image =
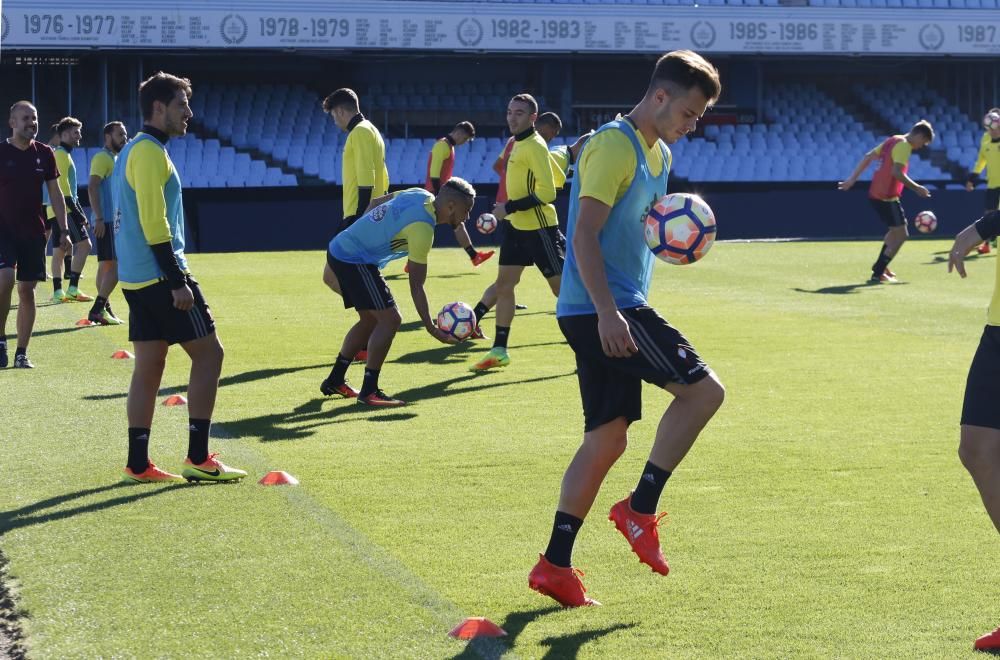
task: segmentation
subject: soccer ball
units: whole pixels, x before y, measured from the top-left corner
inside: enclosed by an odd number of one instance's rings
[[[677,193],[663,196],[645,219],[644,230],[646,243],[655,256],[671,264],[682,265],[692,263],[702,258],[709,250],[714,242],[717,230],[715,218],[711,209],[699,196],[685,193]]]
[[[930,211],[921,211],[914,219],[914,225],[919,232],[926,234],[933,232],[937,226],[937,219],[934,213]]]
[[[476,219],[476,226],[479,232],[485,234],[491,234],[496,230],[498,223],[497,219],[492,213],[483,213]]]
[[[1000,114],[993,112],[986,114],[983,120],[983,125],[984,129],[988,131],[993,130],[1000,128]]]
[[[454,302],[446,305],[442,308],[437,317],[437,328],[459,341],[469,338],[474,332],[477,324],[474,310],[467,304],[463,302]]]

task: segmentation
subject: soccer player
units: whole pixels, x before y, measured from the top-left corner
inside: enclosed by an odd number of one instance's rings
[[[453,228],[467,221],[475,199],[475,189],[463,179],[454,177],[445,182],[436,196],[423,189],[415,188],[376,199],[374,207],[330,242],[324,274],[324,283],[342,296],[345,308],[356,308],[359,319],[344,338],[339,354],[328,377],[321,385],[321,392],[327,396],[334,394],[347,398],[357,397],[358,404],[381,407],[401,406],[406,402],[386,395],[379,387],[380,370],[401,323],[400,311],[379,269],[394,259],[408,257],[410,294],[419,317],[428,333],[443,343],[455,343],[454,339],[437,328],[429,311],[424,287],[427,271],[427,258],[433,242],[435,225],[446,224]],[[367,360],[361,392],[353,389],[345,379],[347,369],[357,352],[367,348]]]
[[[16,322],[17,340],[14,361],[14,368],[34,368],[26,353],[35,320],[35,289],[37,282],[45,280],[45,218],[42,212],[42,186],[47,187],[52,197],[56,221],[61,229],[61,247],[69,248],[65,205],[58,186],[59,173],[52,148],[34,140],[38,130],[37,109],[29,101],[19,101],[10,108],[9,120],[12,136],[0,144],[0,369],[9,365],[6,332],[6,325],[16,278],[19,303]]]
[[[988,212],[1000,208],[1000,127],[984,132],[975,164],[970,172],[965,186],[967,191],[973,191],[978,180],[978,176],[985,168],[987,172],[987,187],[984,210]],[[979,246],[978,253],[987,255],[990,251],[990,241],[985,241]],[[985,115],[995,114],[1000,115],[1000,108],[991,108]]]
[[[592,135],[593,130],[579,137],[573,145],[559,145],[548,150],[556,166],[555,181],[557,191],[562,189],[581,150],[587,139]],[[561,131],[562,121],[554,112],[545,112],[539,116],[535,123],[535,129],[548,146]],[[478,324],[488,311],[494,307],[497,300],[495,283],[485,291],[475,310],[477,323],[474,338],[481,339],[486,338]],[[505,150],[493,167],[501,173],[501,186],[497,199],[498,203],[507,199],[503,180],[506,172],[506,163],[510,152]],[[516,304],[515,309],[527,309],[524,305]],[[513,138],[507,143],[513,145]]]
[[[987,512],[996,528],[1000,532],[1000,407],[996,404],[1000,396],[1000,262],[998,262],[996,282],[984,332],[968,373],[961,419],[959,457],[970,474],[980,494]],[[1000,233],[1000,211],[993,209],[958,234],[949,254],[948,273],[955,269],[962,278],[967,277],[963,259],[977,244],[997,237]],[[978,638],[973,645],[976,650],[1000,652],[1000,627]]]
[[[900,198],[904,186],[925,199],[931,196],[930,191],[907,176],[908,162],[913,151],[923,148],[933,141],[934,132],[930,123],[924,119],[914,124],[907,134],[891,136],[867,153],[849,177],[838,185],[838,190],[848,191],[872,162],[879,161],[879,166],[873,177],[869,190],[869,199],[878,216],[888,227],[878,258],[872,267],[871,283],[896,282],[896,276],[887,267],[908,237],[907,222]]]
[[[46,215],[46,242],[48,243],[54,229],[57,225],[54,212],[51,203],[47,185],[42,185],[42,192],[43,203],[45,207]],[[58,127],[58,123],[50,126],[50,137],[47,144],[54,149],[60,146]],[[68,272],[71,270],[71,254],[66,254],[64,259],[65,271]]]
[[[584,439],[565,473],[548,547],[529,574],[529,586],[566,606],[593,605],[570,561],[574,542],[608,472],[627,447],[629,423],[641,418],[642,380],[663,388],[675,396],[659,422],[650,456],[631,495],[614,504],[609,516],[641,561],[663,576],[670,570],[659,545],[657,505],[665,483],[724,400],[724,387],[683,335],[647,304],[654,259],[639,228],[652,205],[666,193],[671,156],[667,146],[694,130],[698,120],[721,93],[717,69],[693,51],[673,51],[658,59],[643,99],[626,115],[600,127],[584,148],[572,187],[568,220],[569,243],[557,306],[558,324],[575,355],[584,415]]]
[[[182,477],[190,481],[235,481],[248,473],[225,465],[208,451],[209,434],[224,353],[208,306],[196,280],[191,275],[184,252],[185,236],[180,178],[166,150],[168,139],[183,136],[193,115],[189,105],[192,88],[189,80],[158,71],[139,86],[139,100],[144,122],[143,130],[121,150],[112,175],[115,250],[118,260],[120,282],[129,310],[129,340],[133,342],[135,357],[134,369],[127,400],[128,454],[124,480],[136,482],[177,481]],[[179,344],[191,359],[189,398],[189,446],[181,476],[162,470],[149,460],[148,446],[158,389],[170,344]]]
[[[367,210],[371,201],[386,194],[389,184],[389,176],[385,161],[385,146],[379,130],[360,112],[358,97],[352,89],[341,88],[328,95],[323,102],[323,110],[331,116],[339,128],[348,134],[344,149],[342,162],[343,206],[343,219],[336,232],[342,231],[348,227]]]
[[[548,151],[546,143],[534,128],[538,107],[534,98],[528,94],[517,94],[509,101],[506,120],[514,140],[505,175],[507,201],[495,205],[493,213],[499,221],[509,220],[510,226],[506,227],[500,249],[498,276],[494,284],[485,291],[477,307],[477,319],[483,316],[492,296],[496,296],[496,333],[493,346],[488,354],[469,368],[473,371],[483,371],[511,364],[507,349],[510,330],[515,311],[515,289],[526,266],[535,265],[546,279],[554,295],[558,295],[562,270],[565,240],[559,229],[554,204],[558,176],[561,180],[561,173]]]
[[[475,138],[475,129],[471,122],[463,121],[455,125],[449,134],[436,141],[428,157],[427,171],[425,185],[425,189],[434,194],[438,193],[442,184],[452,177],[455,161],[455,147],[460,146]],[[454,234],[459,245],[469,256],[472,264],[475,268],[493,256],[494,251],[481,252],[474,248],[466,228],[464,224],[456,228]]]
[[[74,148],[79,147],[82,139],[82,123],[74,117],[65,117],[57,123],[60,144],[55,150],[56,163],[60,172],[59,187],[66,206],[70,239],[73,245],[71,267],[67,274],[70,284],[67,290],[63,292],[62,283],[64,257],[69,254],[60,247],[54,246],[52,256],[53,290],[52,301],[58,303],[69,301],[90,302],[94,298],[78,290],[79,281],[88,256],[93,248],[89,235],[87,219],[78,199],[77,176],[76,168],[71,153]],[[57,244],[59,239],[54,228],[53,233]]]
[[[92,322],[104,325],[119,325],[123,322],[114,315],[108,299],[118,283],[117,262],[114,250],[114,235],[112,223],[114,216],[111,186],[111,176],[116,158],[128,140],[126,128],[121,121],[107,123],[103,130],[104,148],[92,157],[88,185],[88,190],[94,218],[94,235],[97,242],[98,270],[96,280],[98,294],[87,318]]]

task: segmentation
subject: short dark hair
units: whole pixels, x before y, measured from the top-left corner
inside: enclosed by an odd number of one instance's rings
[[[476,194],[474,187],[464,179],[457,177],[452,177],[441,186],[441,192],[449,191],[465,198],[470,202],[474,201]]]
[[[356,111],[359,111],[359,100],[357,95],[351,88],[340,88],[328,95],[323,101],[322,105],[324,112],[329,113],[335,108],[341,107]]]
[[[922,135],[932,142],[934,138],[934,131],[929,121],[925,119],[921,119],[912,126],[910,132],[914,134]]]
[[[676,85],[687,91],[697,87],[711,103],[717,100],[721,93],[721,84],[718,70],[700,55],[690,50],[676,50],[668,53],[659,58],[652,73],[647,93],[670,84]]]
[[[10,116],[12,117],[19,107],[27,107],[37,111],[36,107],[29,101],[25,100],[21,100],[14,103],[10,108]]]
[[[475,127],[471,122],[467,121],[462,121],[454,126],[453,131],[458,130],[464,131],[470,138],[474,138],[476,135]]]
[[[103,135],[107,136],[112,134],[117,127],[125,128],[124,123],[120,121],[113,121],[106,124],[103,129]]]
[[[531,109],[531,113],[534,114],[538,112],[538,103],[532,95],[525,93],[521,93],[514,95],[511,99],[511,101],[517,101],[528,105]]]
[[[64,131],[74,128],[80,128],[83,126],[82,122],[75,118],[70,116],[68,116],[61,119],[54,125],[55,133],[60,134]]]
[[[182,78],[159,71],[141,83],[139,87],[140,109],[145,120],[152,119],[155,101],[168,105],[174,98],[178,90],[182,90],[189,99],[193,95],[193,90],[190,79]]]
[[[548,125],[554,128],[557,133],[562,130],[562,122],[560,118],[556,113],[549,111],[540,115],[535,122],[536,126],[539,124]]]
[[[59,130],[59,124],[58,122],[53,124],[50,127],[50,131],[52,136],[55,137],[59,136],[60,131]]]

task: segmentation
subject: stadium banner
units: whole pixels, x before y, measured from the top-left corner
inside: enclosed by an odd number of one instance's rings
[[[1000,26],[996,10],[866,9],[795,7],[689,7],[637,5],[593,5],[431,2],[340,2],[308,0],[273,2],[250,0],[242,3],[182,0],[157,4],[135,1],[8,0],[3,2],[0,47],[14,49],[136,48],[141,49],[407,49],[427,51],[609,52],[658,53],[686,47],[702,52],[737,53],[936,55],[990,56],[1000,54]]]

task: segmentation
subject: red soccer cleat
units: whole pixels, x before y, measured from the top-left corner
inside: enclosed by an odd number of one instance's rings
[[[976,639],[974,646],[974,650],[981,651],[1000,651],[1000,628],[997,629]]]
[[[641,562],[650,566],[653,571],[665,576],[669,573],[669,566],[661,550],[657,529],[659,521],[667,514],[663,513],[657,515],[636,513],[630,506],[630,495],[614,505],[609,514],[609,520],[613,521],[617,529],[622,533]]]
[[[565,607],[594,606],[601,604],[597,601],[585,596],[586,590],[580,578],[584,573],[578,569],[571,567],[559,567],[549,562],[541,553],[538,562],[530,572],[528,582],[530,588],[544,595],[551,597]]]
[[[883,272],[887,277],[892,279],[895,280],[896,278],[896,274],[891,270],[887,267],[886,267]]]
[[[368,354],[367,350],[362,350],[357,352],[353,359],[354,362],[359,362],[363,363],[367,362]]]
[[[988,241],[984,241],[977,249],[978,254],[990,254],[990,245]]]
[[[380,390],[377,390],[363,397],[359,395],[357,399],[357,403],[375,407],[392,407],[403,406],[407,402],[390,397]]]
[[[477,324],[473,333],[469,338],[471,340],[490,340],[483,332],[480,326]]]
[[[473,267],[477,267],[489,259],[495,254],[495,250],[491,250],[486,252],[477,251],[475,256],[471,260]]]
[[[321,383],[320,390],[324,396],[331,396],[335,394],[345,398],[355,398],[358,396],[358,392],[345,381],[338,384],[332,384],[329,380],[325,380]]]

